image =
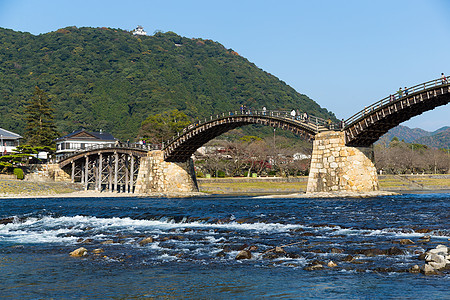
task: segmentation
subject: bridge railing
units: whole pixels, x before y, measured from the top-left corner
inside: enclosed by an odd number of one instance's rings
[[[282,110],[262,110],[264,109],[256,110],[247,108],[247,109],[238,110],[220,113],[221,114],[211,115],[209,118],[199,119],[185,128],[175,136],[163,143],[162,147],[169,145],[179,137],[203,124],[231,116],[260,116],[292,120],[306,124],[312,125],[315,129],[317,133],[320,127],[325,127],[329,129],[337,130],[341,130],[341,123],[336,123],[331,121],[330,119],[326,120],[326,119],[310,115],[303,111],[296,112],[293,116],[292,111]]]
[[[401,91],[396,91],[392,94],[376,102],[369,106],[367,106],[363,109],[344,121],[344,129],[349,127],[355,122],[364,118],[368,114],[387,105],[392,104],[398,102],[415,93],[419,93],[428,89],[443,85],[448,85],[448,77],[445,81],[441,78],[422,83],[405,89]]]
[[[87,152],[95,150],[100,150],[118,148],[122,149],[135,150],[143,150],[147,151],[156,150],[162,150],[162,144],[144,144],[134,143],[130,144],[126,143],[118,143],[114,144],[110,143],[111,144],[96,144],[87,146],[83,148],[79,148],[67,153],[61,154],[56,153],[56,156],[51,159],[51,163],[57,163],[64,160],[77,155],[80,153]]]

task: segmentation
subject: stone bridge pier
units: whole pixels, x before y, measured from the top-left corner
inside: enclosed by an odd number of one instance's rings
[[[146,157],[141,157],[140,166],[135,189],[135,193],[142,194],[150,192],[155,192],[168,193],[166,192],[180,193],[197,192],[199,191],[194,168],[193,160],[191,159],[184,163],[174,163],[164,161],[164,153],[160,150],[153,151],[149,151]]]
[[[379,190],[378,180],[376,168],[370,159],[373,153],[371,148],[363,148],[349,147],[345,145],[345,132],[327,131],[316,134],[314,142],[307,188],[307,193],[314,192],[337,192],[341,191],[352,192],[366,192]]]

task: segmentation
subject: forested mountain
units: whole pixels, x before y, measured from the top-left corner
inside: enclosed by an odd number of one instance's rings
[[[412,143],[413,142],[417,139],[421,137],[430,135],[431,133],[422,129],[418,128],[416,128],[412,129],[406,126],[400,125],[391,129],[385,134],[381,137],[378,143],[385,143],[389,144],[390,141],[396,136],[399,140],[403,140],[408,143]]]
[[[300,109],[321,117],[335,119],[333,114],[322,108],[308,97],[299,93],[274,76],[262,70],[234,51],[210,40],[184,38],[172,32],[156,33],[152,36],[133,36],[131,32],[108,28],[83,28],[69,27],[37,36],[26,33],[0,28],[0,127],[22,134],[24,130],[23,105],[32,96],[35,86],[45,91],[52,102],[57,128],[60,134],[65,134],[81,128],[107,131],[122,139],[136,137],[142,121],[149,115],[177,108],[193,120],[206,117],[214,113],[238,110],[241,104],[258,109],[265,106],[269,109]]]
[[[436,148],[447,148],[447,150],[450,146],[450,127],[444,127],[434,132],[430,135],[428,136],[424,136],[419,138],[414,141],[416,143],[423,144]]]
[[[450,127],[446,126],[439,129],[433,132],[429,132],[425,130],[418,128],[412,129],[406,126],[400,125],[393,128],[383,135],[377,143],[388,144],[395,137],[408,143],[412,143],[423,144],[435,148],[445,148],[450,147]]]

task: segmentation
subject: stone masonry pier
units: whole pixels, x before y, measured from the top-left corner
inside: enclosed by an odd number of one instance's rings
[[[157,192],[168,193],[198,192],[198,187],[196,179],[194,167],[192,159],[191,159],[184,163],[173,163],[164,161],[164,151],[156,150],[154,151],[149,151],[146,157],[142,157],[135,189],[135,193],[139,194],[143,194],[151,192]]]
[[[345,132],[328,131],[317,134],[313,143],[313,150],[307,188],[307,193],[320,192],[337,192],[341,191],[352,192],[367,192],[379,190],[377,174],[376,169],[371,160],[358,148],[345,146]]]

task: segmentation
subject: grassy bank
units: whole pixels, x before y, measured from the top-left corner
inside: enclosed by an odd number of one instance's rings
[[[306,191],[307,181],[307,177],[298,177],[294,178],[224,178],[198,179],[200,192],[215,194],[242,194],[251,195],[280,194],[297,193]],[[450,190],[450,175],[384,175],[379,177],[380,190],[388,191],[421,191]],[[75,192],[83,190],[81,184],[76,184],[57,182],[35,182],[10,179],[0,179],[0,197],[17,196],[51,195]]]
[[[272,181],[268,178],[267,180],[237,179],[231,181],[218,178],[219,179],[204,179],[198,180],[199,184],[199,188],[201,192],[219,194],[266,194],[270,193],[274,194],[279,193],[294,193],[306,190],[307,182],[307,177],[306,180],[290,182],[281,180],[279,181]]]
[[[275,180],[270,178],[260,179],[238,178],[229,179],[225,178],[198,179],[199,188],[202,192],[218,194],[264,194],[291,193],[302,192],[306,191],[307,181],[307,177],[300,177],[285,179],[279,178]],[[388,191],[408,191],[431,190],[450,190],[450,175],[384,175],[379,178],[380,189]]]
[[[77,184],[58,182],[35,182],[19,180],[7,179],[0,179],[0,197],[13,196],[28,196],[49,195],[69,193],[78,191],[82,190],[81,185]]]

